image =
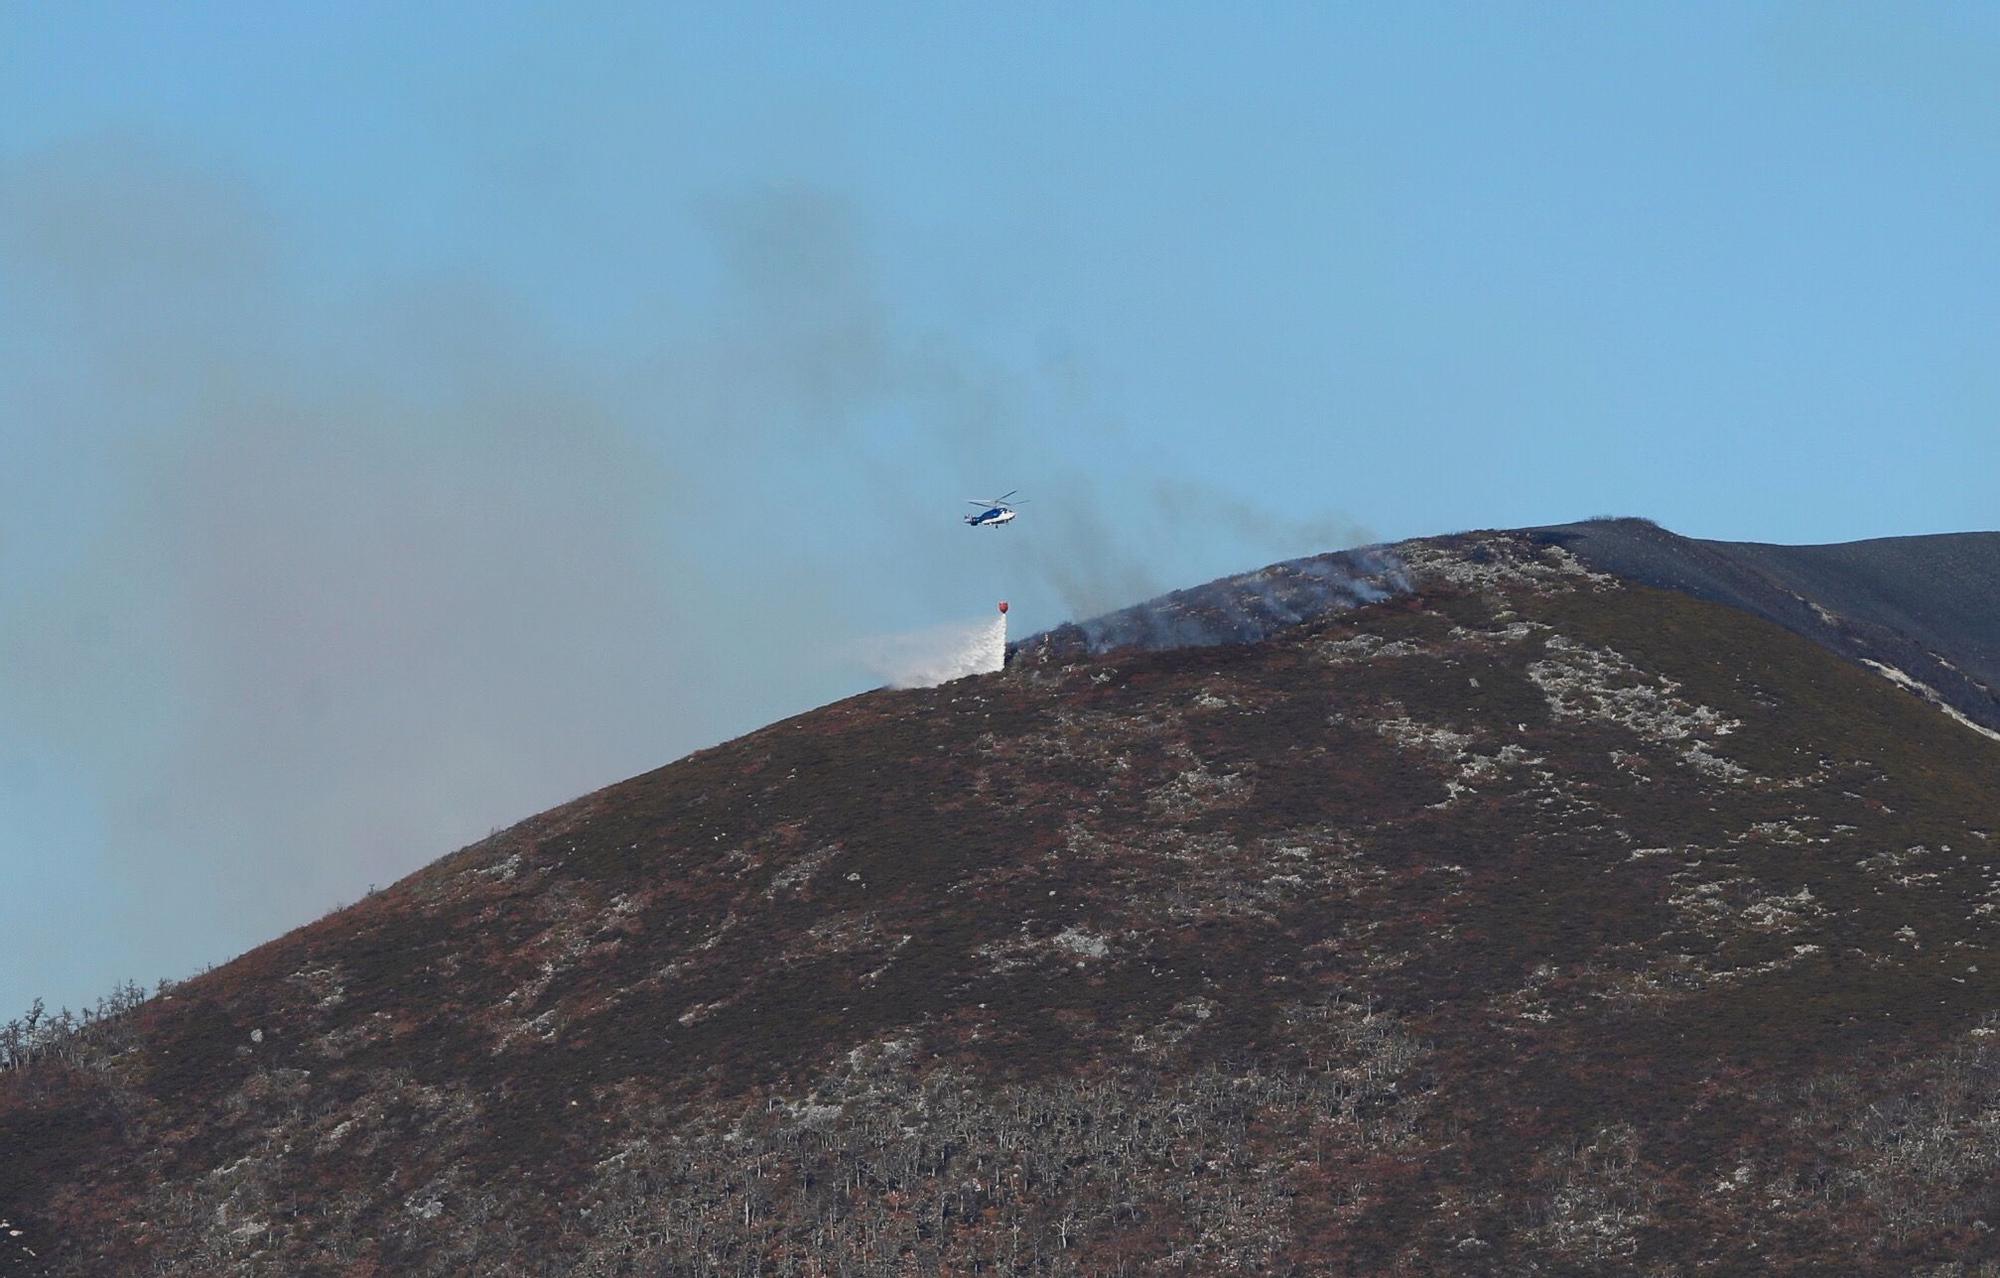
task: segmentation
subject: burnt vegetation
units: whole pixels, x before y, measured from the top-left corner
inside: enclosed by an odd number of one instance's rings
[[[1488,533],[1405,546],[1398,594],[1239,646],[1041,658],[932,690],[872,693],[817,710],[544,813],[215,971],[146,997],[136,987],[55,1029],[40,1009],[0,1041],[0,1215],[34,1242],[39,1272],[300,1274],[1916,1273],[2000,1273],[1990,1162],[2000,1130],[1998,745],[1874,674],[1745,612],[1592,574],[1557,546]]]

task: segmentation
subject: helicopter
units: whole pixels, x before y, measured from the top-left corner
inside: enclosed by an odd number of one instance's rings
[[[971,527],[989,526],[998,527],[1013,520],[1017,513],[1013,506],[1026,503],[1011,501],[1018,489],[993,499],[968,499],[969,504],[980,507],[979,513],[964,516],[964,522]]]

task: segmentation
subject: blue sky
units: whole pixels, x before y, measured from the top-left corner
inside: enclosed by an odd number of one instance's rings
[[[1985,6],[961,6],[91,5],[0,5],[0,875],[0,1010],[216,962],[533,810],[874,681],[865,655],[879,636],[981,616],[1004,595],[1023,630],[1270,560],[1361,540],[1639,512],[1695,536],[1802,542],[2000,526],[2000,20]],[[1035,502],[1005,534],[956,528],[961,498],[1021,486]]]

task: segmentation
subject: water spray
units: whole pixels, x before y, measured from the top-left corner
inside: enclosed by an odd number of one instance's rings
[[[1008,603],[1000,601],[997,614],[986,622],[949,624],[901,634],[881,636],[866,642],[860,655],[864,663],[896,688],[930,687],[953,679],[1000,671],[1005,663]]]

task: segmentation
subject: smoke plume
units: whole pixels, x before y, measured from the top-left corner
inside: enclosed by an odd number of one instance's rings
[[[1127,608],[1063,626],[1021,642],[1018,658],[1037,663],[1129,648],[1156,650],[1258,642],[1284,628],[1409,592],[1413,584],[1399,557],[1388,547],[1366,547],[1357,550],[1294,560],[1172,593]]]
[[[253,190],[158,147],[127,141],[68,144],[0,164],[0,414],[31,425],[0,481],[0,717],[8,743],[88,795],[91,851],[102,894],[36,903],[36,913],[73,919],[77,955],[120,955],[56,996],[85,997],[118,976],[173,974],[237,951],[515,818],[878,679],[909,686],[999,667],[1006,639],[1001,623],[922,630],[920,622],[1004,595],[1053,615],[1091,616],[1141,600],[1201,570],[1188,541],[1216,529],[1254,555],[1302,533],[1197,486],[1112,488],[1077,458],[1114,414],[1088,401],[1074,367],[1013,366],[912,322],[885,299],[862,218],[831,193],[779,183],[699,201],[687,230],[715,248],[715,294],[659,313],[643,335],[579,360],[505,290],[460,272],[330,282]],[[1017,528],[968,532],[948,512],[995,478],[1035,500]],[[892,616],[913,624],[903,637],[862,639]]]
[[[513,302],[466,278],[389,279],[337,297],[296,279],[284,229],[247,192],[156,150],[113,142],[0,161],[0,291],[18,305],[0,324],[0,413],[30,424],[32,444],[10,460],[0,610],[0,713],[10,746],[87,791],[90,850],[48,847],[89,895],[4,906],[70,918],[71,958],[37,949],[40,972],[15,962],[0,997],[82,999],[122,976],[176,975],[225,957],[516,818],[859,685],[838,640],[785,622],[825,606],[825,578],[791,556],[751,559],[756,590],[710,568],[702,521],[710,505],[660,435],[661,400],[565,359]],[[705,394],[719,415],[731,406],[722,386]],[[61,962],[107,964],[80,976]]]

